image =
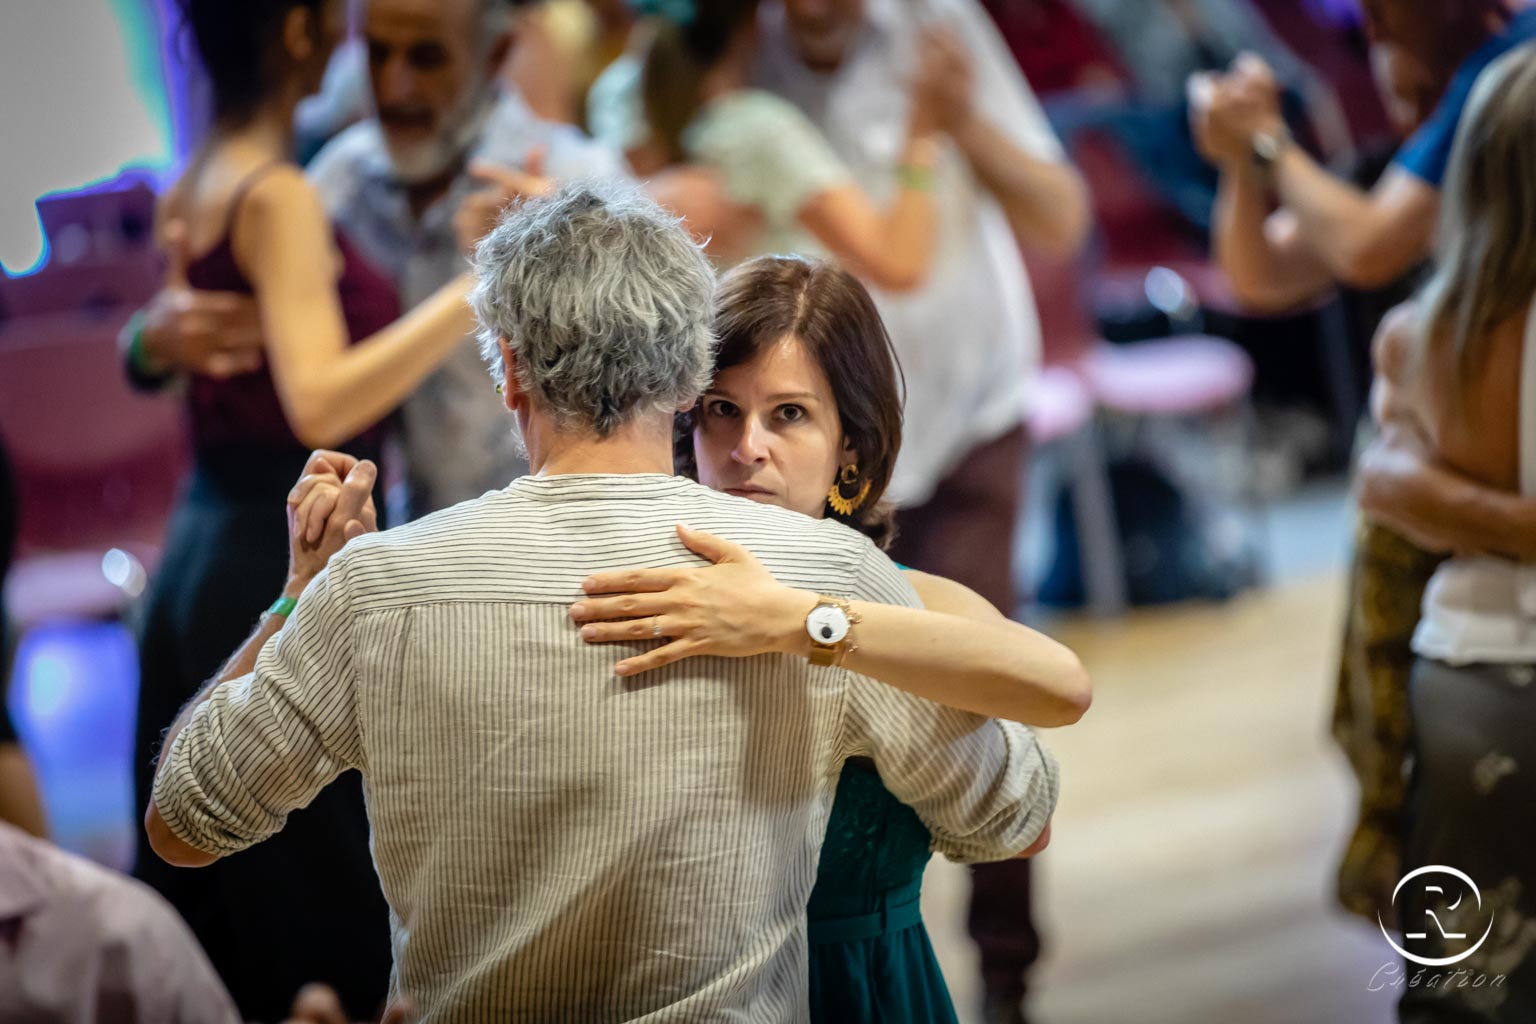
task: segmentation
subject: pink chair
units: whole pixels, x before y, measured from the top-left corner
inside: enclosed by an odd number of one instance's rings
[[[1099,344],[1083,361],[1082,372],[1099,406],[1118,414],[1140,417],[1187,416],[1215,413],[1246,402],[1253,380],[1253,363],[1244,351],[1228,340],[1205,335],[1186,335],[1119,345]]]
[[[1125,608],[1124,560],[1107,469],[1105,427],[1159,420],[1182,420],[1231,417],[1241,429],[1238,443],[1247,446],[1252,414],[1249,398],[1254,376],[1253,362],[1240,347],[1225,339],[1196,333],[1120,345],[1104,342],[1087,314],[1081,264],[1033,257],[1028,262],[1042,324],[1046,366],[1029,420],[1038,442],[1059,449],[1071,493],[1089,609],[1096,614],[1111,615]],[[1186,301],[1198,307],[1191,285],[1171,268],[1155,268],[1159,273],[1150,280],[1172,292],[1184,291]],[[1260,506],[1251,488],[1243,488],[1243,502],[1255,510]]]
[[[158,282],[159,264],[146,228],[154,197],[141,183],[124,188],[48,198],[38,203],[53,253],[50,263],[34,274],[0,282],[0,428],[16,474],[21,505],[18,559],[7,587],[8,605],[19,629],[50,618],[114,617],[155,565],[165,523],[188,458],[179,405],[173,398],[133,394],[124,379],[115,337],[131,311],[148,298]]]
[[[1097,429],[1094,399],[1078,371],[1068,366],[1045,366],[1027,406],[1027,423],[1039,458],[1058,461],[1063,482],[1068,487],[1079,546],[1089,613],[1102,618],[1120,614],[1126,606],[1126,586],[1121,548],[1106,462]]]

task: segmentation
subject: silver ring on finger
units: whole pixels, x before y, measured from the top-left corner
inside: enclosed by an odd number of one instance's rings
[[[654,639],[662,637],[662,627],[658,616],[652,616],[652,623],[651,637]]]

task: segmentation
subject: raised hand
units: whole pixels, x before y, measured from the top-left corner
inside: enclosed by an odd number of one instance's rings
[[[914,102],[925,107],[934,129],[953,132],[963,128],[970,120],[974,112],[974,77],[971,58],[956,34],[946,26],[934,25],[923,29],[919,45],[918,72],[914,86]]]
[[[290,542],[290,590],[301,590],[349,540],[377,530],[377,514],[371,494],[378,470],[372,461],[359,460],[340,452],[317,450],[311,456],[299,481],[289,495],[287,508]]]
[[[471,254],[479,241],[495,227],[506,207],[521,200],[547,194],[556,184],[544,174],[545,152],[544,147],[533,147],[521,169],[481,159],[471,160],[468,169],[471,175],[482,182],[484,186],[464,197],[455,215],[455,233],[461,248]]]
[[[689,549],[715,563],[707,567],[625,570],[595,574],[582,584],[588,597],[572,606],[569,613],[587,643],[630,642],[668,637],[669,643],[618,663],[615,673],[630,675],[652,670],[685,658],[702,655],[744,657],[773,652],[791,653],[809,645],[803,623],[818,596],[781,585],[746,548],[713,535],[679,525],[678,536]]]

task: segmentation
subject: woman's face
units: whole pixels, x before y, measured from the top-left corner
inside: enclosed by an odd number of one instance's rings
[[[721,371],[700,402],[694,437],[700,482],[714,489],[821,518],[825,514],[827,494],[842,466],[855,460],[847,448],[833,394],[825,374],[799,340],[791,336],[763,349],[753,360]]]

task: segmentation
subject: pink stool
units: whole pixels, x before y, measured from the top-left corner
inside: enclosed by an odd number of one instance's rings
[[[1106,618],[1123,612],[1126,602],[1123,561],[1106,461],[1097,430],[1095,401],[1078,370],[1067,366],[1045,366],[1028,403],[1027,422],[1037,450],[1044,456],[1057,455],[1071,499],[1089,613]]]
[[[1097,402],[1106,409],[1131,416],[1153,417],[1199,415],[1219,411],[1246,401],[1255,374],[1251,360],[1240,347],[1225,339],[1204,335],[1189,335],[1118,345],[1101,343],[1083,361],[1083,374]]]
[[[1140,425],[1149,421],[1228,417],[1237,434],[1224,471],[1235,474],[1240,484],[1232,493],[1235,506],[1244,508],[1251,527],[1241,532],[1254,540],[1241,542],[1249,553],[1254,581],[1262,579],[1267,558],[1267,516],[1249,467],[1248,450],[1252,440],[1253,414],[1250,397],[1255,367],[1246,352],[1227,339],[1207,335],[1191,334],[1124,344],[1099,343],[1082,361],[1083,378],[1102,410]],[[1207,457],[1199,465],[1204,476],[1212,465],[1218,467],[1212,478],[1223,479],[1222,463]]]

